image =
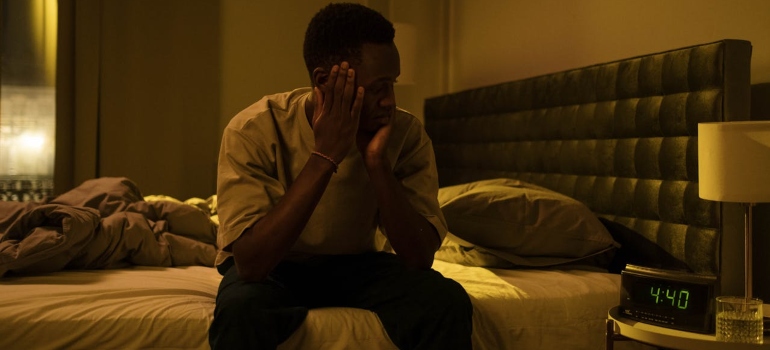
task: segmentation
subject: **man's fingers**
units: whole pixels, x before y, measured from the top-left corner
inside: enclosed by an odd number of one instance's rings
[[[324,109],[325,102],[322,103],[321,101],[324,101],[324,94],[318,86],[316,86],[312,89],[315,95],[315,100],[320,102],[314,104],[314,110],[312,120],[311,127],[314,126],[317,121],[322,114],[322,110]]]
[[[351,104],[354,97],[355,91],[355,73],[352,68],[347,70],[347,75],[341,103],[341,110],[344,112],[348,112],[352,109]]]
[[[343,102],[345,87],[348,79],[349,65],[347,62],[342,62],[339,67],[339,71],[335,81],[333,81],[334,85],[334,97],[333,102],[336,107],[333,111],[337,112],[345,109],[339,108]]]
[[[331,69],[331,71],[327,82],[327,86],[324,92],[323,107],[324,112],[328,113],[331,112],[332,107],[334,103],[335,92],[337,80],[339,74],[340,68],[338,65],[334,65]]]
[[[362,110],[364,90],[362,87],[356,88],[356,71],[350,67],[348,62],[343,62],[339,65],[334,65],[330,72],[328,80],[323,86],[315,87],[314,92],[317,100],[323,103],[316,105],[314,112],[313,125],[319,119],[321,115],[326,115],[338,120],[347,122],[351,118],[354,126],[357,126],[361,109]]]
[[[364,93],[365,93],[364,88],[359,86],[356,90],[356,95],[351,110],[351,115],[356,122],[358,122],[360,115],[360,113],[362,108]]]

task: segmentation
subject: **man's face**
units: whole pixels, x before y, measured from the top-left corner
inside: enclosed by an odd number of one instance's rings
[[[360,118],[359,130],[367,132],[374,132],[391,120],[396,108],[396,103],[393,86],[400,73],[400,61],[397,49],[394,44],[366,44],[362,45],[361,65],[355,66],[357,85],[364,87],[365,93]]]

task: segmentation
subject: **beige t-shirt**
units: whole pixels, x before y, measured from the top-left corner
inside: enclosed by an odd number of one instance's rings
[[[220,223],[217,242],[220,249],[216,261],[217,266],[232,254],[229,247],[244,231],[269,212],[282,197],[303,168],[314,149],[314,134],[305,115],[305,104],[312,90],[303,88],[289,92],[267,96],[237,114],[225,128],[219,156],[217,186],[218,212]],[[378,226],[378,209],[375,194],[359,152],[354,144],[334,175],[302,233],[292,248],[287,259],[295,259],[320,254],[353,254],[379,250],[375,237]],[[395,176],[405,189],[409,201],[417,212],[421,213],[436,229],[441,239],[446,235],[446,224],[437,201],[438,179],[432,144],[421,123],[409,113],[399,109],[395,114],[387,152]]]

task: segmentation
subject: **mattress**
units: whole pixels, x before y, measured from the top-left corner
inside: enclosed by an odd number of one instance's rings
[[[0,279],[0,348],[5,349],[140,349],[208,349],[207,330],[211,321],[220,276],[215,269],[201,266],[166,268],[136,266],[124,269],[79,271],[65,271],[37,276],[11,277]],[[473,341],[475,350],[526,349],[599,349],[604,348],[604,331],[607,311],[618,302],[619,275],[577,268],[557,268],[530,270],[508,270],[471,267],[435,260],[434,269],[462,284],[470,295],[474,306],[474,326]],[[377,317],[369,311],[345,308],[312,309],[300,329],[279,348],[284,349],[395,349],[383,330]],[[638,345],[628,342],[615,345],[620,349]]]

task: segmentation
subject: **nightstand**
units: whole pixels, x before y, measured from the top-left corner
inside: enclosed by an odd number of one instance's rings
[[[749,350],[770,349],[770,336],[764,336],[764,344],[748,344],[717,342],[714,334],[703,334],[670,329],[636,321],[622,316],[619,311],[618,307],[614,307],[608,312],[606,335],[606,350],[614,350],[614,341],[625,341],[630,340],[664,348],[690,350]]]

